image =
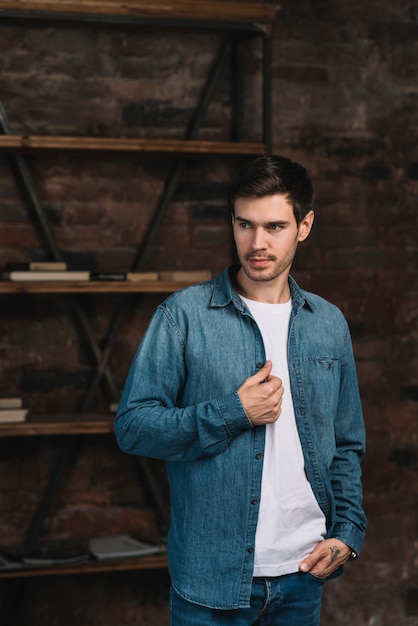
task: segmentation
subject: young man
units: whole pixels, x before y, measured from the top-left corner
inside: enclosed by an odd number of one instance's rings
[[[360,461],[364,450],[364,427],[349,330],[340,310],[320,297],[302,290],[288,274],[298,245],[308,237],[314,220],[312,183],[304,167],[283,157],[273,156],[254,159],[237,174],[230,191],[233,230],[240,266],[227,268],[218,278],[173,294],[158,307],[135,356],[120,403],[114,429],[122,451],[166,460],[171,492],[171,519],[168,547],[169,568],[172,579],[170,606],[172,626],[245,626],[256,625],[318,626],[324,581],[342,574],[342,565],[359,554],[364,539],[365,517],[361,504],[362,498]]]

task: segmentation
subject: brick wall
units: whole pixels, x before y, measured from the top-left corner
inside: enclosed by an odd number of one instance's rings
[[[365,505],[369,520],[368,535],[361,559],[347,568],[346,575],[326,588],[322,624],[361,626],[411,626],[418,623],[417,526],[418,483],[417,401],[418,397],[417,328],[417,199],[418,193],[417,106],[417,10],[411,2],[283,0],[274,32],[273,59],[273,150],[304,163],[313,175],[317,198],[316,222],[310,239],[299,250],[293,273],[303,286],[335,302],[347,316],[352,332],[368,434],[368,451],[364,463]],[[220,41],[216,37],[149,32],[142,35],[126,27],[0,23],[0,95],[15,133],[117,136],[181,137]],[[130,263],[141,241],[174,162],[128,155],[35,155],[28,160],[39,198],[47,209],[52,228],[70,263],[76,267],[122,267]],[[22,394],[27,404],[39,412],[77,408],[93,370],[91,354],[79,337],[66,297],[0,298],[0,392]],[[105,529],[137,532],[150,539],[156,531],[155,515],[130,459],[118,454],[111,436],[85,440],[47,520],[45,536],[59,539]],[[224,197],[233,164],[214,158],[188,164],[151,252],[148,268],[206,268],[218,272],[231,259],[232,249]],[[49,600],[47,583],[41,579],[26,586],[26,602],[18,623],[140,625],[166,623],[166,575],[114,574],[54,581],[54,603]],[[61,441],[52,439],[0,441],[0,513],[3,539],[21,541],[39,494],[60,449]],[[0,262],[42,257],[46,248],[14,181],[8,159],[0,157]],[[122,386],[131,357],[158,297],[149,295],[129,311],[109,362],[118,385]],[[250,77],[245,121],[248,139],[257,139],[260,117],[258,70],[260,53],[256,44],[244,50]],[[205,120],[202,137],[226,139],[229,131],[228,86],[225,77]],[[101,341],[118,306],[117,295],[86,297],[92,327]],[[110,398],[98,392],[92,406],[102,411]]]

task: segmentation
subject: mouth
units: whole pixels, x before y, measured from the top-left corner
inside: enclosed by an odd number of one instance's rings
[[[273,259],[271,256],[267,257],[263,256],[260,256],[252,255],[251,254],[246,256],[246,259],[251,265],[252,266],[256,268],[262,268],[266,267],[270,264]]]

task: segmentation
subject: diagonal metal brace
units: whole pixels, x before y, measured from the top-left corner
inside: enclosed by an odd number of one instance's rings
[[[98,366],[96,374],[80,406],[80,412],[87,411],[95,391],[102,377],[105,378],[114,400],[118,400],[118,393],[107,366],[112,346],[125,316],[129,308],[131,297],[127,296],[122,304],[109,332],[104,346],[101,351],[90,328],[89,322],[79,298],[73,298],[75,314],[89,343]],[[27,536],[26,547],[30,549],[35,546],[46,516],[67,467],[79,448],[81,437],[71,437],[67,442],[42,499]],[[30,173],[23,157],[15,156],[15,163],[18,175],[28,198],[34,210],[51,253],[56,260],[62,260],[63,256],[57,245],[42,207],[38,200]],[[137,269],[144,267],[148,253],[158,231],[158,227],[175,192],[185,164],[185,160],[178,162],[166,186],[164,195],[158,206],[146,237],[146,245],[139,249],[132,268]],[[195,114],[186,133],[186,140],[196,137],[216,85],[219,79],[231,43],[227,41],[221,48]],[[166,507],[157,484],[154,479],[146,459],[139,457],[139,462],[159,511],[166,525],[168,521]],[[4,108],[0,100],[0,124],[4,134],[13,134]]]

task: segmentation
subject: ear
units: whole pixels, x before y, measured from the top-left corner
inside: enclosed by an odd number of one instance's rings
[[[231,212],[231,221],[233,227],[235,222],[235,217],[234,213]]]
[[[310,233],[314,220],[314,212],[312,209],[303,219],[299,225],[298,232],[298,242],[302,242],[306,240]]]

